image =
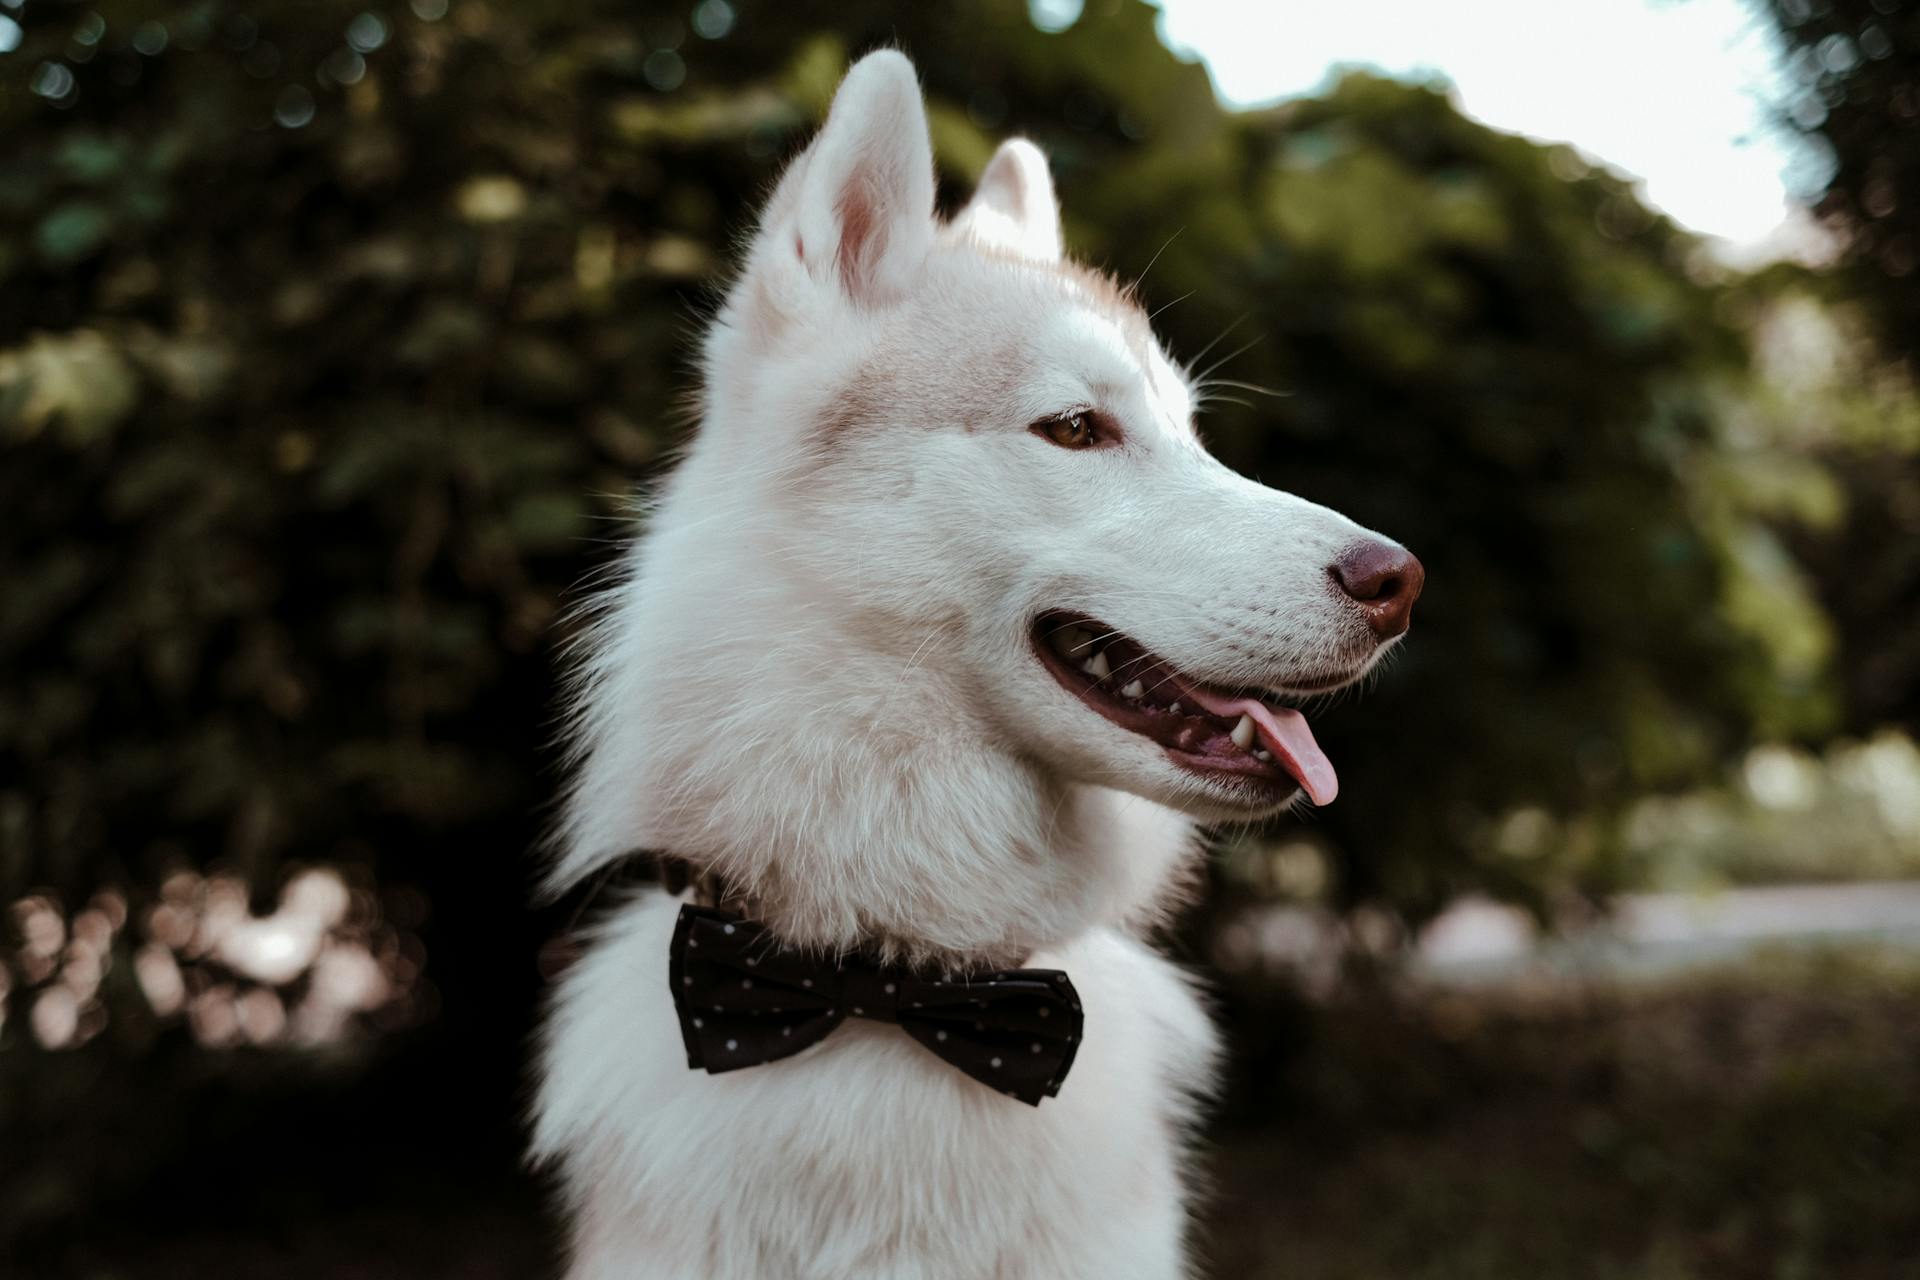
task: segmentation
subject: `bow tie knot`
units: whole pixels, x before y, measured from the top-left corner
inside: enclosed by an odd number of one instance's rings
[[[851,1016],[885,1022],[898,1022],[899,981],[877,968],[856,964],[839,970],[840,998]]]
[[[932,1053],[977,1080],[1032,1105],[1057,1093],[1077,1050],[1082,1024],[1081,1006],[1067,974],[1050,970],[1010,970],[950,979],[922,976],[903,967],[880,965],[857,955],[829,958],[786,947],[763,926],[714,909],[683,904],[670,949],[670,982],[690,1066],[714,1074],[776,1061],[820,1042],[848,1016],[898,1024]]]

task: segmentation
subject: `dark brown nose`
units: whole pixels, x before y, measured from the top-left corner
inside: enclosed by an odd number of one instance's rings
[[[1388,541],[1370,538],[1353,544],[1343,551],[1329,571],[1343,591],[1359,605],[1372,631],[1383,640],[1395,637],[1408,630],[1412,607],[1424,585],[1424,570],[1419,560],[1401,546]]]

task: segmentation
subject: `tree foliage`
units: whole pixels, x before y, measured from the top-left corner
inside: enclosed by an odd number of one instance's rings
[[[1759,6],[1777,30],[1795,89],[1785,113],[1829,166],[1815,209],[1841,247],[1837,290],[1858,301],[1894,367],[1861,369],[1866,386],[1898,384],[1898,398],[1910,403],[1912,381],[1920,375],[1920,10],[1899,0],[1765,0]],[[1920,725],[1920,436],[1910,414],[1881,394],[1868,400],[1874,410],[1825,442],[1822,459],[1841,479],[1848,499],[1843,519],[1820,535],[1801,537],[1801,553],[1819,575],[1822,600],[1837,625],[1849,720],[1858,728],[1885,722]]]
[[[1267,389],[1210,409],[1203,427],[1230,462],[1401,537],[1428,561],[1431,584],[1408,655],[1367,699],[1323,719],[1348,797],[1316,824],[1348,901],[1378,899],[1417,913],[1476,884],[1526,897],[1610,880],[1603,823],[1541,860],[1488,854],[1489,825],[1517,804],[1595,815],[1628,793],[1698,779],[1753,728],[1818,722],[1819,672],[1782,685],[1769,616],[1806,610],[1793,575],[1756,571],[1739,549],[1762,531],[1711,499],[1703,461],[1745,356],[1692,240],[1570,152],[1495,133],[1460,116],[1441,89],[1349,75],[1321,98],[1241,117],[1216,107],[1203,73],[1158,46],[1147,6],[1097,2],[1064,34],[1034,31],[1022,5],[789,7],[439,6],[364,12],[358,3],[219,4],[25,7],[23,47],[6,56],[0,311],[5,692],[0,695],[0,882],[78,890],[106,875],[147,883],[175,860],[230,863],[259,880],[290,859],[373,857],[402,876],[512,875],[553,778],[544,756],[563,603],[620,532],[626,492],[661,466],[680,434],[688,337],[756,197],[823,107],[849,52],[891,40],[920,55],[949,200],[1007,131],[1032,133],[1054,158],[1077,251],[1144,282],[1175,353],[1230,352],[1218,375]]]

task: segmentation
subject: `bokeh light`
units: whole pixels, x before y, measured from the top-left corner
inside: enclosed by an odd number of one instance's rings
[[[102,986],[117,962],[129,965],[145,1008],[164,1022],[184,1014],[189,1033],[206,1048],[281,1045],[317,1049],[359,1034],[377,1016],[387,1028],[406,1025],[423,978],[424,952],[416,935],[385,918],[375,892],[353,888],[339,868],[313,865],[288,877],[271,912],[253,913],[248,884],[236,876],[179,870],[164,878],[130,935],[128,897],[118,888],[103,889],[69,919],[51,894],[30,895],[12,902],[8,914],[17,944],[0,969],[0,1028],[9,1004],[28,1006],[34,1038],[45,1049],[73,1049],[106,1029],[115,1013]],[[402,892],[396,897],[415,928],[424,917],[416,896]]]

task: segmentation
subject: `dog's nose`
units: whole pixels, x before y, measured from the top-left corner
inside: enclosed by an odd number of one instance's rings
[[[1424,585],[1424,569],[1419,560],[1399,544],[1380,539],[1368,539],[1352,544],[1342,552],[1328,571],[1346,594],[1359,605],[1372,631],[1383,640],[1398,636],[1408,630],[1412,607]]]

